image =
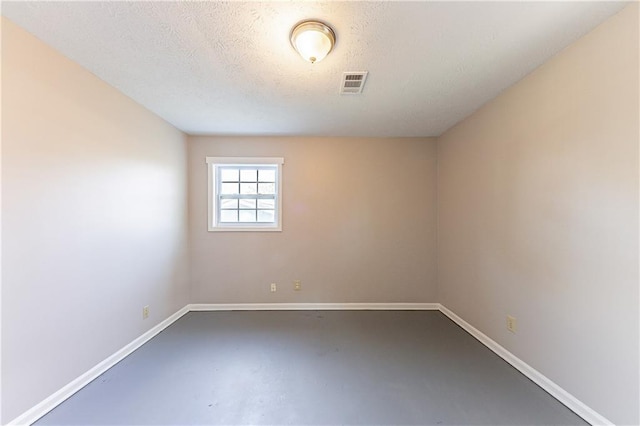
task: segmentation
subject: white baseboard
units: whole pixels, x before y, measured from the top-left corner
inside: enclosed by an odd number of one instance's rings
[[[275,310],[439,310],[441,304],[437,303],[263,303],[261,304],[194,304],[188,305],[189,311],[241,311],[264,310],[270,311]]]
[[[186,306],[175,313],[101,362],[53,394],[7,424],[9,426],[26,425],[30,425],[39,419],[103,373],[123,359],[159,333],[188,312],[188,306]]]
[[[535,383],[585,420],[592,425],[613,425],[613,423],[586,405],[548,378],[471,325],[443,305],[440,305],[440,311],[479,341]]]
[[[6,425],[12,426],[21,425],[30,425],[36,421],[86,385],[130,354],[185,314],[190,311],[215,311],[292,310],[439,310],[445,315],[483,344],[574,412],[592,425],[614,425],[610,421],[590,408],[542,374],[510,352],[447,308],[439,303],[277,303],[273,304],[191,304],[184,307],[106,359]]]

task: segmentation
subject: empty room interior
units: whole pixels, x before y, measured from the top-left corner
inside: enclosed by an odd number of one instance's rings
[[[552,2],[351,2],[1,1],[1,371],[0,423],[11,425],[203,425],[207,424],[374,425],[640,425],[639,163],[640,108],[639,9],[638,2],[586,1]]]

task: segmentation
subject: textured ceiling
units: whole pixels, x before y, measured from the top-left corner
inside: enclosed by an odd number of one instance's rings
[[[626,5],[618,2],[193,2],[2,2],[2,14],[185,132],[195,134],[362,136],[435,136],[443,132]],[[332,24],[338,40],[334,51],[321,63],[311,64],[301,59],[289,44],[289,33],[294,24],[306,18],[317,18]],[[363,95],[338,95],[342,71],[370,71]]]

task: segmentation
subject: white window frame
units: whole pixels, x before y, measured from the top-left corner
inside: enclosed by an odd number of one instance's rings
[[[280,157],[206,157],[206,162],[208,166],[208,231],[212,232],[245,231],[259,232],[262,231],[273,231],[277,232],[282,231],[282,167],[284,163],[284,158]],[[267,223],[254,222],[248,223],[244,222],[219,224],[217,216],[219,211],[218,203],[220,198],[217,192],[218,183],[217,180],[217,166],[255,166],[266,165],[277,166],[276,180],[275,209],[274,208],[275,221]]]

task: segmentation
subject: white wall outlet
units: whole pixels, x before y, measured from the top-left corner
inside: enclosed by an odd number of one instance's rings
[[[277,290],[277,284],[275,283],[271,283],[270,286],[270,291],[272,292],[276,292]]]
[[[514,317],[510,315],[507,315],[506,324],[507,325],[507,329],[513,333],[516,333],[517,329],[517,319]]]
[[[148,306],[144,306],[142,312],[143,319],[147,319],[149,316],[149,306],[147,305]]]
[[[296,291],[300,291],[301,289],[301,280],[294,280],[293,284],[295,292]]]

